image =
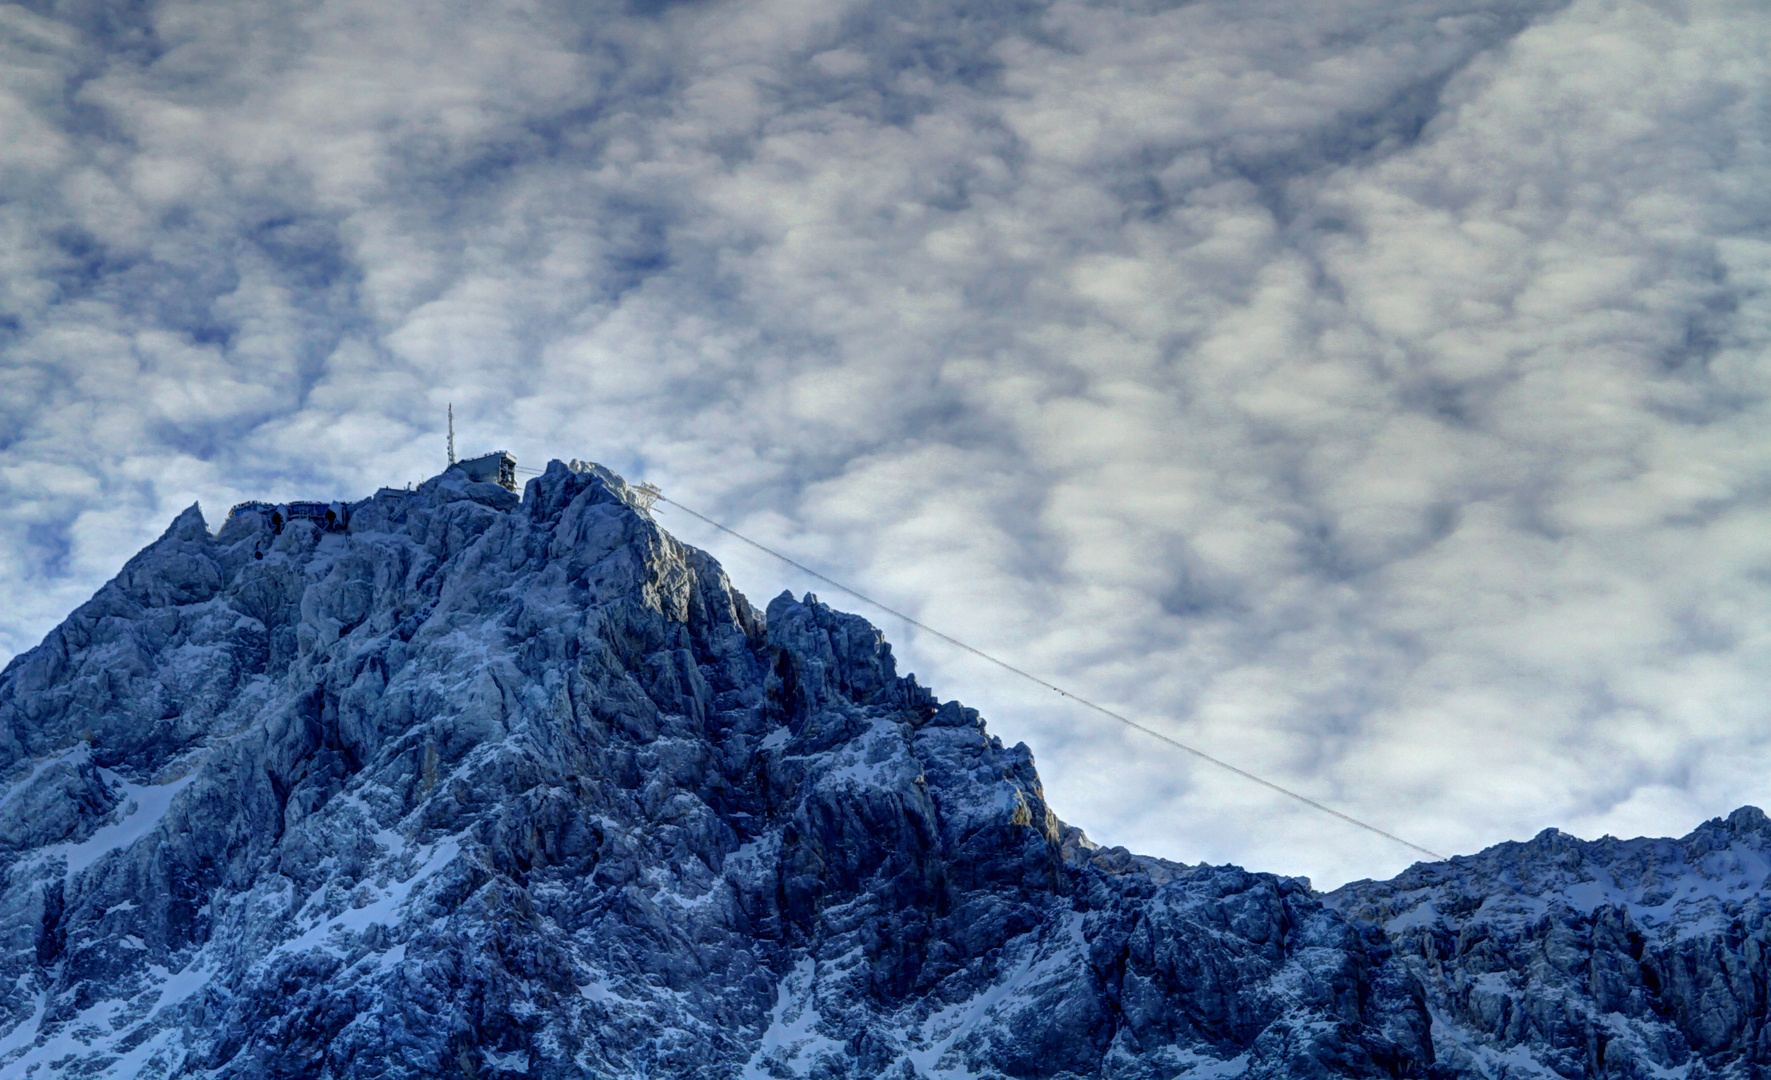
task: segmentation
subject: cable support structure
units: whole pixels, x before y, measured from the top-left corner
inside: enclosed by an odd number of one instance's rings
[[[1445,856],[1228,762],[1024,670],[872,598],[660,493],[653,496],[751,547],[949,644],[1090,710],[1178,749],[1194,757],[1334,818],[1439,861],[1445,861]]]

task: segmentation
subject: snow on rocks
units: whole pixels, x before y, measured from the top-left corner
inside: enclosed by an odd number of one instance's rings
[[[1379,923],[1425,987],[1435,1020],[1433,1030],[1440,1066],[1468,1076],[1757,1077],[1771,1067],[1766,978],[1771,942],[1766,886],[1771,885],[1771,823],[1754,807],[1706,823],[1685,838],[1582,841],[1550,828],[1529,842],[1502,844],[1473,856],[1416,866],[1388,882],[1354,882],[1327,897],[1329,904],[1352,917]]]
[[[1720,929],[1755,902],[1764,848],[1716,835],[1705,847],[1631,849],[1595,869],[1534,870],[1573,857],[1547,841],[1506,866],[1419,868],[1390,890],[1344,891],[1326,903],[1303,882],[1229,867],[1187,867],[1093,844],[1049,809],[1029,750],[991,737],[978,714],[899,675],[888,643],[867,621],[785,593],[758,612],[709,557],[662,532],[624,482],[600,466],[554,463],[519,496],[455,473],[352,505],[342,532],[242,512],[212,535],[193,507],[32,651],[0,672],[0,1075],[257,1078],[578,1077],[1276,1078],[1503,1075],[1569,1063],[1507,1028],[1510,1004],[1580,957],[1628,952],[1657,933],[1689,959],[1691,1006],[1738,1061],[1752,1001],[1726,997],[1763,974],[1763,958]],[[1575,921],[1531,952],[1444,944],[1473,920],[1521,940],[1566,910]],[[1604,1023],[1645,1062],[1683,1062],[1660,1028]],[[1655,988],[1619,973],[1615,999],[1665,1011],[1682,977],[1667,967]]]

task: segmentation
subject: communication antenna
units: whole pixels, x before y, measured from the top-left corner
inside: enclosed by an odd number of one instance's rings
[[[453,415],[452,402],[448,407],[448,464],[452,467],[456,462],[456,456],[453,423]]]

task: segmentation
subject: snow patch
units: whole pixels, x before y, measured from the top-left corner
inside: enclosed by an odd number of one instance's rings
[[[843,1053],[843,1044],[819,1033],[823,1020],[816,1004],[816,962],[811,957],[800,960],[778,986],[776,1003],[771,1014],[771,1022],[757,1049],[741,1074],[742,1080],[772,1080],[784,1074],[803,1078],[822,1055]]]
[[[526,1074],[529,1072],[530,1058],[526,1051],[512,1051],[508,1052],[488,1051],[483,1054],[483,1060],[487,1066],[501,1070]]]
[[[1226,1078],[1240,1077],[1246,1073],[1252,1057],[1248,1051],[1235,1057],[1225,1060],[1201,1059],[1197,1065],[1189,1063],[1184,1072],[1176,1074],[1174,1080],[1222,1080]]]
[[[169,783],[158,785],[141,785],[128,782],[110,770],[100,768],[99,773],[120,795],[117,820],[100,828],[84,841],[46,846],[33,853],[33,861],[44,862],[59,858],[65,860],[65,875],[71,877],[80,873],[114,850],[127,849],[154,830],[166,815],[177,795],[197,779],[194,772]]]
[[[431,845],[425,862],[406,880],[392,882],[388,887],[374,890],[380,894],[373,901],[362,906],[347,909],[329,918],[323,918],[299,936],[279,945],[270,955],[291,954],[319,949],[343,959],[345,953],[332,939],[358,935],[373,925],[393,926],[397,924],[400,910],[424,881],[456,858],[460,852],[459,840],[452,837]]]
[[[966,1000],[945,1007],[928,1017],[912,1037],[916,1046],[904,1053],[922,1075],[950,1080],[967,1080],[975,1074],[954,1062],[943,1063],[953,1049],[986,1024],[996,1022],[1003,1007],[1037,999],[1039,988],[1048,981],[1066,981],[1086,963],[1086,940],[1083,934],[1083,914],[1069,911],[1055,940],[1041,940],[1037,933],[1024,935],[1005,948],[1005,955],[1021,954],[1014,968],[998,982]]]
[[[217,973],[201,952],[186,967],[175,973],[155,964],[147,969],[148,978],[156,984],[135,999],[152,995],[154,1004],[139,1021],[117,1030],[113,1022],[118,1013],[125,1012],[130,1002],[123,998],[98,1002],[48,1033],[39,1027],[47,1004],[47,995],[40,997],[35,1012],[0,1040],[0,1062],[7,1077],[55,1076],[58,1062],[73,1055],[109,1057],[111,1047],[135,1042],[138,1033],[159,1026],[167,1013],[208,985]],[[132,1078],[141,1075],[155,1056],[169,1050],[183,1039],[177,1027],[169,1027],[144,1040],[92,1076]],[[47,1066],[50,1072],[38,1074],[37,1069]]]

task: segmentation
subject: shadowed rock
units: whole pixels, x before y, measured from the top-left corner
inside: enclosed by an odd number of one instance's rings
[[[422,1077],[1318,1077],[1482,1075],[1480,1060],[1439,1038],[1429,1004],[1453,1031],[1571,1063],[1582,1020],[1546,998],[1521,1015],[1473,988],[1491,972],[1516,972],[1534,987],[1591,986],[1596,1006],[1665,1027],[1655,1060],[1758,1061],[1764,963],[1744,936],[1693,935],[1668,952],[1648,947],[1640,917],[1624,911],[1463,936],[1491,879],[1420,867],[1387,886],[1348,887],[1326,904],[1304,882],[1227,867],[1189,867],[1095,846],[1048,809],[1029,750],[990,737],[977,713],[899,676],[889,646],[866,621],[784,593],[758,613],[710,558],[661,532],[611,472],[554,464],[519,497],[454,473],[351,505],[342,531],[242,510],[212,537],[194,508],[0,679],[0,1072],[7,1076]],[[1395,923],[1416,893],[1443,897],[1439,921]],[[1520,860],[1560,859],[1543,837]]]

